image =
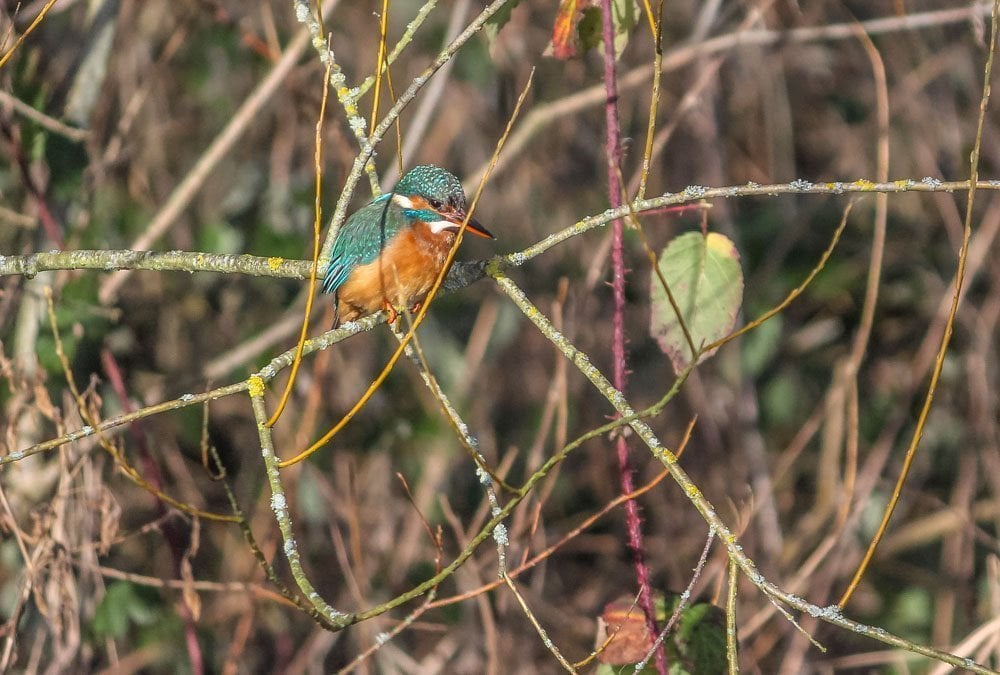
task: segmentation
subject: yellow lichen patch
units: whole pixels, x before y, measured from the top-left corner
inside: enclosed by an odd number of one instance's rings
[[[280,267],[283,263],[284,259],[280,257],[268,257],[267,262],[268,268],[273,272],[277,272]]]
[[[248,391],[251,397],[259,397],[263,395],[265,387],[264,381],[260,376],[254,375],[249,378],[248,385]]]
[[[673,452],[665,448],[660,447],[654,450],[655,455],[658,460],[669,465],[676,464],[677,460]]]
[[[893,182],[894,187],[901,189],[907,189],[910,185],[910,181],[905,179],[901,180],[897,180]]]
[[[853,183],[854,186],[862,190],[871,190],[875,187],[875,183],[871,181],[864,179],[859,179]]]

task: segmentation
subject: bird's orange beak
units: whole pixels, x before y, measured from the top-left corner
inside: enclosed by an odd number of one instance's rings
[[[466,231],[481,237],[489,239],[496,239],[496,237],[474,218],[469,218],[466,228]],[[465,214],[460,213],[456,213],[451,216],[448,219],[455,223],[455,230],[457,232],[465,218]]]

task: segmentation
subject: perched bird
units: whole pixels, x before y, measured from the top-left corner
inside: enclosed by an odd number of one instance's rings
[[[425,298],[443,267],[458,230],[466,217],[466,197],[460,182],[452,173],[438,167],[426,165],[413,168],[403,176],[392,191],[381,195],[351,215],[339,231],[333,247],[322,290],[335,296],[334,328],[344,321],[352,321],[382,309],[388,310],[390,323],[395,320],[397,308],[405,310],[417,307]],[[465,231],[490,239],[496,238],[478,222],[470,218]]]

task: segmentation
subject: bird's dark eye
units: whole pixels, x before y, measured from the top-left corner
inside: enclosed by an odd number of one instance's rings
[[[442,205],[440,201],[432,198],[427,200],[430,205],[433,209],[438,210],[440,209]]]

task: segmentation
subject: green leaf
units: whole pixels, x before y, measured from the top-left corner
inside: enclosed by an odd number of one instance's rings
[[[771,424],[779,427],[795,425],[800,416],[807,413],[803,410],[803,399],[802,392],[808,388],[797,372],[792,369],[786,370],[782,369],[764,383],[761,395],[761,410]]]
[[[205,223],[197,232],[197,242],[198,250],[209,251],[214,253],[235,254],[242,250],[245,242],[243,234],[236,226],[224,221],[218,221]]]
[[[783,316],[779,314],[760,325],[755,329],[747,333],[741,338],[742,366],[747,377],[756,378],[766,371],[779,351],[783,329]]]
[[[501,29],[508,23],[511,17],[513,9],[519,4],[520,0],[512,0],[503,6],[485,22],[483,29],[491,46],[492,45]]]
[[[720,608],[708,603],[697,603],[682,610],[676,635],[672,641],[678,652],[678,661],[683,664],[683,672],[692,675],[714,675],[726,671],[727,661],[725,652],[726,646],[726,629],[725,612]],[[671,664],[672,671],[677,662]]]
[[[119,581],[110,585],[100,603],[96,609],[92,626],[95,635],[99,638],[109,637],[118,638],[123,637],[132,623],[141,626],[152,624],[160,613],[160,598],[150,589],[125,581]]]
[[[620,58],[628,43],[630,31],[636,26],[639,16],[639,8],[636,0],[612,0],[612,13],[615,31],[614,44],[616,59]]]
[[[738,252],[731,240],[717,233],[690,232],[675,238],[660,255],[658,266],[683,318],[683,324],[687,329],[695,348],[699,349],[729,334],[734,324],[742,301],[743,281]],[[651,315],[650,332],[670,359],[676,372],[680,372],[691,362],[693,354],[681,324],[658,275],[654,269],[651,274]],[[714,351],[701,354],[701,360],[710,356]]]
[[[580,48],[585,51],[598,47],[602,41],[602,29],[601,10],[597,7],[591,7],[584,10],[577,26]]]
[[[581,7],[582,3],[571,0],[563,0],[554,23],[552,43],[547,54],[562,59],[571,58],[591,49],[598,48],[603,44],[602,33],[602,12],[599,6]],[[640,15],[639,4],[634,0],[612,0],[612,17],[614,29],[614,46],[616,59],[620,57],[628,43],[630,33],[638,22]],[[571,31],[575,24],[575,34]]]

